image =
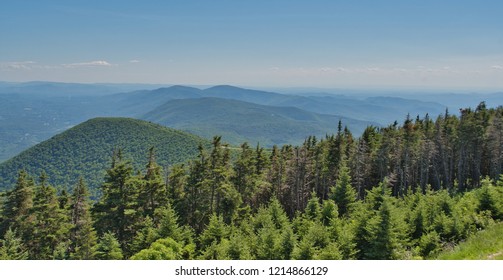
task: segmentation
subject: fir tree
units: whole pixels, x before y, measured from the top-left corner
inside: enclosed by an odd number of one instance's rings
[[[73,191],[70,208],[71,214],[72,228],[70,233],[71,247],[70,257],[73,259],[84,259],[88,260],[94,258],[95,250],[97,239],[96,233],[93,227],[93,222],[91,218],[90,208],[89,193],[82,177],[81,177],[78,184]]]
[[[0,234],[5,234],[9,228],[17,229],[18,233],[25,239],[25,235],[29,234],[28,224],[30,223],[31,208],[33,207],[34,185],[33,181],[28,176],[24,170],[20,170],[17,181],[14,189],[6,194],[7,198],[2,208],[2,214],[3,218],[0,230]]]
[[[153,146],[149,151],[149,158],[148,163],[146,167],[146,173],[143,179],[144,182],[141,187],[138,199],[140,204],[140,207],[144,209],[144,216],[148,215],[152,217],[156,209],[161,206],[166,204],[168,198],[166,186],[162,175],[161,168],[155,161],[155,154]]]
[[[32,238],[28,241],[28,246],[30,253],[30,258],[37,259],[53,259],[55,250],[61,242],[67,244],[69,237],[68,233],[71,226],[69,222],[67,213],[59,207],[59,201],[54,188],[46,183],[46,177],[44,172],[40,178],[41,181],[36,190],[33,206],[31,210],[34,217],[32,224]],[[69,249],[65,247],[66,251]]]
[[[119,260],[123,259],[123,255],[121,247],[118,240],[115,238],[114,234],[110,232],[106,232],[102,237],[99,242],[97,246],[96,254],[96,258],[100,260]]]
[[[356,200],[357,193],[351,185],[351,178],[349,174],[349,170],[345,163],[341,166],[340,174],[335,186],[331,190],[331,197],[337,205],[339,214],[340,217],[349,215],[351,210],[351,206]]]
[[[139,219],[138,200],[138,189],[142,182],[139,177],[133,176],[133,169],[130,162],[123,160],[119,150],[118,155],[113,158],[112,167],[107,170],[107,174],[105,178],[105,182],[102,186],[102,198],[94,207],[95,218],[96,226],[100,235],[106,232],[112,232],[116,237],[124,253],[128,253],[128,247],[134,237],[135,227]]]
[[[9,228],[5,234],[2,242],[0,248],[0,260],[24,260],[28,259],[28,253],[24,247],[23,243],[20,237],[18,237],[15,231]]]

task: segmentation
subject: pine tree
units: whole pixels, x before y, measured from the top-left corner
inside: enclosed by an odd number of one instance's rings
[[[305,210],[306,219],[307,218],[313,221],[318,221],[320,218],[320,206],[318,197],[317,197],[315,192],[313,192],[312,191],[310,200],[309,200]]]
[[[239,193],[232,190],[233,187],[230,183],[231,174],[229,149],[227,149],[227,145],[222,144],[220,135],[213,138],[213,148],[210,155],[209,162],[209,173],[207,179],[202,187],[209,188],[210,202],[208,215],[215,213],[220,216],[220,210],[225,210],[228,215],[227,219],[231,221],[233,210],[228,207],[237,204],[232,208],[237,208]],[[227,205],[222,207],[221,203],[223,198],[222,195],[226,195],[225,202]]]
[[[153,220],[148,215],[143,221],[140,226],[140,230],[136,234],[132,242],[131,247],[131,252],[134,254],[142,250],[147,248],[156,240],[160,238],[159,231],[155,226]]]
[[[26,235],[30,234],[28,227],[31,219],[31,209],[33,206],[34,186],[34,182],[29,178],[27,173],[22,169],[19,173],[17,181],[14,189],[6,194],[7,198],[3,206],[2,211],[3,220],[0,229],[0,234],[3,236],[9,228],[17,229],[17,231],[24,240]]]
[[[115,238],[114,234],[110,232],[106,232],[102,237],[99,242],[97,247],[96,258],[100,260],[119,260],[123,259],[123,255],[121,247],[118,240]]]
[[[16,231],[9,228],[5,234],[2,242],[0,248],[0,260],[24,260],[28,259],[28,253],[25,249],[23,244],[21,238],[17,236]]]
[[[146,167],[146,173],[143,179],[144,182],[141,187],[138,199],[140,204],[140,207],[144,209],[144,216],[150,216],[152,217],[156,209],[161,206],[166,204],[168,199],[167,190],[164,180],[162,175],[161,168],[155,161],[155,157],[154,148],[152,147],[149,151],[149,159],[148,163]]]
[[[337,205],[340,218],[341,217],[346,216],[350,214],[351,210],[351,206],[356,200],[357,193],[351,185],[351,178],[349,174],[349,169],[344,162],[341,167],[340,174],[335,186],[331,190],[331,199],[333,199]]]
[[[211,216],[208,226],[201,234],[199,238],[202,252],[206,248],[211,246],[213,243],[218,244],[223,238],[227,238],[229,235],[229,230],[228,226],[224,223],[223,218],[218,216],[215,214]]]
[[[182,213],[183,209],[183,202],[184,198],[187,194],[183,191],[187,184],[187,171],[185,165],[181,164],[182,165],[178,165],[172,166],[169,170],[169,175],[167,176],[168,198],[170,202],[177,211],[178,213]]]
[[[210,196],[207,186],[207,179],[209,176],[209,164],[208,157],[204,148],[201,144],[198,148],[199,150],[199,154],[197,159],[190,162],[189,169],[189,174],[184,191],[185,195],[182,201],[177,205],[177,209],[182,211],[179,212],[183,224],[187,224],[193,228],[198,234],[203,230],[204,226],[207,222],[208,216],[208,212],[210,208],[210,204],[209,200]]]
[[[253,157],[253,152],[250,148],[246,142],[241,145],[241,152],[238,158],[235,162],[233,167],[234,173],[230,179],[237,191],[242,197],[245,205],[252,205],[252,201],[253,195],[255,191],[256,171],[256,158]]]
[[[331,200],[324,200],[321,209],[320,217],[322,222],[324,226],[328,226],[331,224],[332,220],[337,219],[339,216],[338,212],[337,207],[333,201]]]
[[[114,160],[111,168],[107,170],[105,181],[101,188],[103,194],[101,199],[93,208],[95,215],[95,228],[98,229],[98,234],[103,234],[106,232],[110,232],[114,234],[119,242],[123,253],[127,254],[129,245],[134,237],[135,229],[139,219],[138,202],[138,190],[143,181],[137,176],[133,176],[133,169],[129,161],[123,161],[120,151]]]
[[[279,246],[279,259],[285,260],[289,260],[293,258],[293,253],[295,250],[297,241],[292,229],[290,228],[285,228],[282,232],[281,234]]]
[[[59,207],[59,202],[55,188],[46,183],[47,177],[44,172],[40,177],[40,184],[36,189],[35,197],[31,211],[34,217],[34,219],[31,225],[32,229],[32,236],[27,243],[31,259],[53,259],[56,248],[63,246],[67,247],[69,238],[69,230],[71,226],[69,222],[67,213]],[[64,251],[69,251],[66,247]]]
[[[363,254],[365,259],[377,259],[388,260],[394,257],[393,253],[395,238],[392,226],[392,218],[389,203],[386,199],[381,205],[377,214],[369,222],[366,227],[367,231],[368,245]]]
[[[72,228],[70,233],[71,247],[70,257],[73,259],[84,259],[89,260],[94,258],[95,248],[97,242],[97,238],[95,230],[93,227],[93,222],[91,218],[90,208],[89,193],[82,177],[81,177],[78,184],[73,191],[70,208],[71,214]]]
[[[155,215],[156,219],[159,223],[157,229],[157,235],[161,238],[165,238],[169,237],[177,241],[181,241],[184,239],[183,232],[178,223],[178,216],[176,212],[172,208],[169,203],[167,205],[161,208],[157,209]]]

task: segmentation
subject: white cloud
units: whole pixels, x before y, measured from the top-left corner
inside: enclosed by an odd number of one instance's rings
[[[8,62],[0,63],[0,67],[1,69],[14,70],[31,70],[34,64],[36,64],[36,62],[32,61],[24,61],[22,62]]]
[[[379,72],[381,69],[378,67],[367,67],[366,70],[370,72]]]
[[[498,70],[503,70],[503,66],[499,65],[494,65],[490,68]]]
[[[134,59],[132,60],[130,60],[129,63],[138,63],[142,61]]]
[[[96,61],[84,62],[67,64],[63,64],[64,67],[71,68],[80,67],[99,66],[104,66],[108,67],[113,65],[108,62],[103,60],[98,60]]]
[[[345,73],[351,72],[351,70],[343,67],[337,67],[336,70],[340,72],[347,72]]]

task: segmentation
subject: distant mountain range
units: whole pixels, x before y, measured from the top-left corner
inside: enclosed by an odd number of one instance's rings
[[[310,112],[294,107],[283,107],[260,105],[253,103],[235,100],[211,97],[202,97],[204,98],[178,99],[169,101],[141,117],[143,119],[196,134],[210,139],[213,135],[221,135],[225,141],[235,144],[246,142],[268,146],[290,144],[301,144],[307,136],[312,135],[319,137],[336,133],[339,120],[346,126],[350,128],[357,134],[361,134],[367,125],[377,125],[377,123],[357,120],[340,116],[319,114]]]
[[[202,90],[197,88],[181,86],[173,86],[168,88],[161,88],[149,91],[138,91],[106,97],[112,102],[118,100],[116,110],[122,113],[140,117],[142,112],[154,109],[158,105],[174,99],[186,99],[208,97],[212,97],[242,101],[263,105],[285,107],[296,107],[313,113],[334,115],[361,120],[376,122],[383,125],[396,121],[402,121],[407,114],[423,116],[427,113],[434,116],[445,112],[446,106],[435,102],[424,102],[416,100],[394,97],[371,97],[363,99],[353,98],[341,95],[309,96],[289,95],[263,91],[246,89],[230,86],[217,86]]]
[[[232,144],[239,144],[245,140],[251,143],[258,142],[264,145],[287,143],[300,143],[309,135],[323,135],[334,132],[340,119],[356,136],[368,125],[386,125],[395,121],[402,122],[408,113],[413,118],[417,115],[423,116],[427,113],[432,117],[443,114],[447,107],[453,113],[457,113],[459,108],[476,105],[487,98],[489,106],[503,104],[503,94],[474,95],[424,94],[398,96],[394,91],[394,97],[384,96],[383,92],[379,91],[380,96],[368,97],[314,93],[310,96],[309,92],[293,95],[221,85],[202,89],[184,86],[175,86],[154,88],[156,85],[114,84],[78,84],[41,82],[19,83],[9,83],[1,82],[0,87],[0,162],[12,157],[26,149],[86,120],[96,117],[130,117],[148,120],[182,129],[204,137],[210,137],[218,133]],[[247,111],[249,116],[240,113]],[[469,102],[467,106],[460,106]]]

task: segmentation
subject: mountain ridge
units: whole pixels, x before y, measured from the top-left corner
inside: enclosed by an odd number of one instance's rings
[[[101,117],[91,119],[54,136],[47,140],[30,148],[16,156],[0,164],[0,191],[13,186],[18,171],[23,169],[33,176],[39,176],[43,169],[47,173],[50,183],[68,188],[77,183],[79,176],[83,176],[92,188],[96,188],[104,178],[104,171],[110,163],[113,150],[118,148],[122,149],[124,157],[139,163],[135,168],[141,170],[146,164],[150,147],[155,147],[158,163],[164,167],[172,164],[184,162],[188,159],[197,156],[199,145],[209,146],[209,141],[188,133],[145,121],[128,118],[105,118]]]
[[[222,135],[224,140],[237,145],[243,142],[259,143],[266,146],[289,144],[301,144],[309,135],[322,136],[335,133],[340,120],[358,135],[369,125],[376,125],[371,122],[364,122],[340,116],[318,114],[293,107],[269,106],[243,101],[211,97],[203,97],[194,99],[178,99],[169,101],[144,115],[140,118],[150,121],[190,132],[207,138],[216,135]]]

